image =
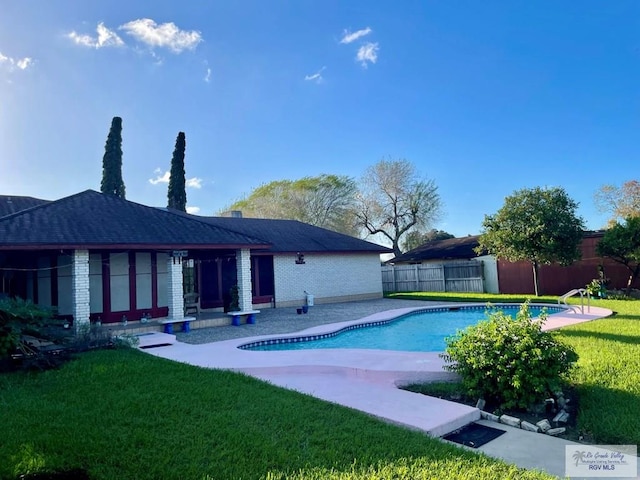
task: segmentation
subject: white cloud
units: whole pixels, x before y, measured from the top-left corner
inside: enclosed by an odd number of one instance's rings
[[[152,185],[164,184],[168,184],[170,180],[170,171],[164,171],[158,167],[154,172],[157,176],[148,180]],[[196,177],[185,180],[185,186],[188,188],[193,188],[198,189],[202,188],[203,179]]]
[[[194,49],[203,40],[200,32],[194,30],[190,31],[181,30],[175,24],[171,22],[158,25],[153,19],[143,18],[123,24],[119,28],[139,41],[151,47],[165,47],[176,53],[180,53],[186,49]]]
[[[16,65],[19,69],[24,70],[32,65],[33,65],[33,59],[29,58],[30,57],[25,57],[25,58],[17,60]]]
[[[376,63],[378,55],[379,48],[378,43],[373,43],[369,42],[360,47],[357,53],[356,59],[359,61],[364,68],[367,68],[367,62]]]
[[[211,78],[211,68],[207,68],[206,71],[206,73],[204,79],[205,82],[209,83]]]
[[[364,29],[362,29],[355,32],[351,33],[347,30],[344,30],[342,40],[341,38],[340,43],[344,44],[348,44],[354,42],[360,38],[365,36],[372,32],[372,30],[369,26]]]
[[[106,47],[119,47],[124,46],[124,42],[116,33],[105,26],[101,21],[96,28],[97,37],[93,37],[85,34],[79,34],[74,31],[71,32],[66,36],[71,39],[75,44],[98,49]]]
[[[322,73],[326,68],[324,65],[319,71],[314,74],[308,75],[305,76],[305,81],[314,81],[319,84],[323,82],[324,80]]]
[[[16,69],[24,70],[32,66],[34,62],[32,58],[26,57],[19,59],[14,58],[4,55],[0,51],[0,67],[6,67],[10,73]]]
[[[195,178],[187,179],[185,184],[187,188],[188,187],[198,189],[202,188],[202,181],[204,181],[200,178],[194,177]]]
[[[149,182],[154,185],[156,185],[162,183],[168,183],[170,179],[170,171],[167,171],[163,173],[161,169],[157,169],[153,172],[157,174],[155,179],[149,179]]]
[[[113,31],[104,26],[102,22],[98,24],[98,25],[96,30],[98,34],[97,46],[96,48],[108,46],[120,46],[124,45],[123,40]]]
[[[200,207],[194,206],[190,206],[186,207],[186,212],[190,214],[196,214],[200,212]]]

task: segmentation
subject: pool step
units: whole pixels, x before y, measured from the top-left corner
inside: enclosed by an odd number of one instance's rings
[[[138,348],[144,349],[156,347],[167,346],[171,345],[176,343],[176,335],[159,332],[148,332],[135,335],[139,340]]]

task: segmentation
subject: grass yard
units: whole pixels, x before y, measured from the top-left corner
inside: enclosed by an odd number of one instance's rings
[[[420,433],[381,422],[362,413],[264,383],[250,377],[229,372],[202,369],[157,358],[138,351],[125,349],[86,353],[58,370],[39,373],[16,373],[0,375],[0,423],[3,432],[0,447],[0,478],[11,479],[26,473],[47,470],[86,469],[92,479],[379,479],[549,479],[548,475],[518,469],[496,460],[454,447]]]
[[[595,443],[608,444],[640,444],[640,300],[601,300],[592,300],[592,305],[610,309],[616,313],[612,317],[563,328],[555,333],[560,340],[573,346],[579,355],[577,367],[572,374],[570,380],[577,390],[580,398],[577,428]],[[390,298],[412,298],[430,300],[499,302],[523,301],[526,297],[510,295],[415,293],[411,294],[392,294]],[[557,297],[527,297],[534,301],[557,303]],[[573,298],[570,303],[580,304],[578,299]]]

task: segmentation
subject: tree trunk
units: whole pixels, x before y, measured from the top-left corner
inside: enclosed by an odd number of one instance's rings
[[[397,239],[394,239],[393,242],[392,246],[395,258],[403,254],[399,246],[399,243]]]
[[[632,273],[631,274],[628,279],[627,288],[626,286],[625,294],[628,298],[630,295],[631,291],[633,282],[637,277],[640,272],[640,265],[636,265],[636,267],[632,270],[630,269]]]
[[[538,277],[539,269],[538,271],[539,266],[537,261],[532,261],[533,272],[534,288],[535,292],[535,296],[537,297],[539,296]]]

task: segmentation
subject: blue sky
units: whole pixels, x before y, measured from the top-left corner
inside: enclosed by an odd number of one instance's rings
[[[635,177],[640,153],[640,1],[624,1],[345,1],[142,1],[0,0],[0,193],[55,199],[87,189],[99,190],[104,146],[113,115],[123,117],[123,173],[128,199],[148,205],[165,206],[167,186],[162,179],[169,166],[178,131],[185,131],[188,207],[210,216],[265,182],[326,173],[359,177],[380,158],[406,158],[438,185],[446,214],[435,227],[459,236],[479,233],[484,215],[497,212],[507,195],[523,187],[562,186],[577,203],[589,229],[602,228],[607,216],[596,211],[592,196],[602,184],[620,184]]]

